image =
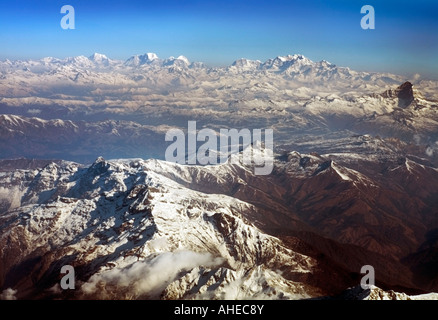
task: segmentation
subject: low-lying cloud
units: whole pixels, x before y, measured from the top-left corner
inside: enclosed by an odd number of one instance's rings
[[[9,289],[5,289],[0,295],[0,300],[17,300],[16,296],[17,290],[11,289],[13,288],[7,288]]]
[[[177,278],[180,272],[188,271],[198,266],[211,267],[218,266],[223,263],[223,259],[214,257],[209,253],[200,253],[184,250],[186,251],[166,252],[147,260],[136,262],[122,269],[117,268],[98,274],[92,276],[88,282],[84,283],[81,287],[82,294],[87,298],[108,299],[130,299],[147,298],[152,299],[157,298],[169,284]]]

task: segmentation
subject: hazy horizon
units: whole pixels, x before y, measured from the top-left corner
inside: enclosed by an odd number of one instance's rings
[[[305,3],[296,1],[224,1],[220,3],[211,1],[168,1],[164,3],[145,1],[131,1],[127,3],[117,3],[113,1],[79,1],[61,2],[20,0],[20,1],[0,3],[0,42],[4,44],[0,56],[2,60],[38,59],[49,56],[60,58],[83,55],[89,56],[94,52],[102,53],[113,59],[124,60],[135,54],[153,52],[163,58],[184,55],[191,61],[201,61],[210,66],[225,66],[240,58],[265,61],[270,58],[292,54],[302,54],[314,61],[326,60],[334,64],[360,71],[385,72],[409,76],[419,73],[425,78],[437,79],[438,67],[436,60],[438,53],[438,23],[433,13],[438,11],[438,4],[430,1],[386,1],[382,3],[374,1],[346,1],[338,0],[327,2],[314,0]],[[376,26],[374,30],[363,30],[359,25],[364,14],[359,13],[364,4],[374,5]],[[60,27],[61,7],[68,4],[75,8],[75,30],[64,30]]]

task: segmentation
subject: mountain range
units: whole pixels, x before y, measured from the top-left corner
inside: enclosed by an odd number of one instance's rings
[[[414,294],[437,291],[436,242],[438,195],[434,187],[438,182],[438,170],[424,164],[414,156],[403,158],[384,142],[362,137],[351,138],[350,143],[357,150],[370,148],[370,141],[381,146],[376,158],[353,153],[317,155],[292,152],[277,156],[273,175],[256,177],[244,164],[227,164],[209,167],[180,165],[157,160],[119,160],[109,161],[99,158],[89,167],[70,162],[48,163],[41,168],[29,166],[27,161],[16,162],[19,167],[4,169],[0,179],[2,252],[1,287],[17,290],[17,297],[59,297],[66,293],[58,287],[59,275],[56,271],[66,264],[76,267],[80,289],[73,298],[164,298],[168,299],[211,298],[221,299],[276,298],[298,299],[341,295],[349,287],[358,285],[360,267],[365,264],[374,265],[378,285],[383,288]],[[158,270],[162,270],[153,287],[146,285]]]
[[[302,55],[281,56],[265,61],[240,59],[225,67],[210,67],[182,56],[163,59],[152,53],[133,56],[125,61],[114,60],[96,52],[91,56],[0,62],[0,298],[41,299],[434,299],[438,290],[438,95],[438,82],[421,79],[407,79],[397,75],[355,71],[323,61],[315,62]],[[274,168],[269,176],[256,176],[251,165],[231,161],[217,166],[183,165],[164,161],[166,132],[172,128],[187,129],[187,122],[196,120],[199,128],[274,129]],[[59,285],[63,265],[74,266],[77,290],[62,290]],[[375,267],[376,286],[368,290],[360,289],[361,269],[365,264]],[[261,144],[254,143],[246,147],[256,154]]]
[[[84,56],[63,59],[49,58],[34,60],[0,62],[0,110],[2,126],[0,158],[19,157],[61,159],[90,163],[99,155],[109,158],[122,157],[163,158],[163,147],[157,141],[162,141],[164,133],[171,128],[186,129],[188,121],[196,120],[200,127],[220,128],[273,128],[277,146],[292,146],[307,136],[369,134],[385,138],[394,138],[421,148],[424,156],[436,162],[438,143],[438,109],[437,82],[424,80],[407,81],[403,77],[395,75],[353,71],[348,68],[336,66],[326,61],[314,62],[301,55],[280,56],[263,62],[244,59],[236,60],[230,67],[210,68],[202,63],[191,63],[184,57],[161,59],[154,53],[134,56],[125,61],[113,60],[97,53],[88,58]]]

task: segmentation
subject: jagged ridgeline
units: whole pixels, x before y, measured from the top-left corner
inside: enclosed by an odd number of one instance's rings
[[[7,168],[0,176],[2,203],[0,218],[1,266],[0,287],[18,298],[175,299],[300,299],[341,295],[345,298],[403,297],[437,290],[436,267],[433,261],[436,220],[436,190],[430,187],[438,183],[438,171],[424,163],[419,158],[403,157],[384,141],[362,136],[350,137],[349,151],[342,154],[305,154],[290,152],[277,156],[272,175],[256,176],[251,168],[238,163],[213,166],[185,166],[157,160],[125,160],[109,161],[99,158],[89,167],[70,162],[50,163],[39,169],[32,163],[21,162],[22,169]],[[358,286],[362,265],[372,265],[376,270],[376,284],[382,288],[407,293],[403,295],[355,289],[346,293],[347,288]],[[61,268],[65,265],[73,266],[76,273],[76,290],[60,289]],[[376,145],[380,151],[377,159],[371,152]]]
[[[409,299],[425,297],[416,295],[437,291],[438,169],[438,82],[415,77],[411,79],[391,74],[359,72],[324,61],[315,62],[301,55],[280,56],[266,61],[240,59],[226,67],[209,67],[181,56],[162,59],[152,52],[120,61],[98,54],[68,58],[0,62],[0,298],[142,299],[296,299],[328,297]],[[168,144],[164,137],[172,128],[186,133],[189,121],[196,121],[197,129],[206,128],[218,133],[222,129],[273,129],[274,162],[271,174],[255,175],[253,165],[230,161],[214,166],[182,165],[163,161]],[[358,287],[364,264],[375,268],[376,286],[364,291]],[[62,266],[74,267],[76,290],[65,290],[60,286]],[[258,144],[248,145],[254,155]]]

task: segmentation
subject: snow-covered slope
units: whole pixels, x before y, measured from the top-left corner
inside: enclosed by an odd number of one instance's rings
[[[353,300],[438,300],[438,293],[433,293],[414,295],[408,295],[404,293],[398,292],[391,290],[384,290],[376,286],[372,286],[367,289],[363,289],[359,286],[357,287],[351,288],[345,291],[341,297],[344,299]]]
[[[414,158],[400,160],[400,155],[382,141],[369,141],[371,137],[353,137],[349,139],[350,152],[321,155],[292,152],[277,156],[272,175],[256,176],[251,166],[228,162],[218,166],[187,166],[152,159],[144,161],[139,159],[106,161],[100,157],[89,167],[70,162],[51,163],[40,169],[33,168],[4,171],[0,175],[0,238],[2,263],[0,269],[1,288],[15,290],[18,298],[69,297],[69,293],[59,289],[59,269],[66,264],[74,265],[77,272],[77,289],[70,298],[129,298],[202,299],[278,298],[298,299],[332,294],[353,284],[356,278],[347,275],[357,273],[362,265],[371,264],[379,271],[378,280],[386,284],[426,291],[436,287],[432,281],[426,286],[412,281],[413,272],[406,265],[419,266],[435,253],[433,243],[421,243],[422,239],[437,222],[433,219],[435,190],[427,187],[438,182],[438,171]],[[383,153],[366,156],[364,150],[372,151],[378,144]],[[361,155],[357,154],[358,142],[363,143]]]
[[[157,165],[155,160],[147,161],[136,160],[107,162],[100,158],[91,166],[83,168],[72,163],[60,165],[50,164],[39,171],[21,172],[33,177],[32,182],[20,192],[25,204],[0,216],[1,241],[1,287],[13,286],[17,297],[40,297],[53,294],[63,295],[55,281],[63,264],[72,264],[77,270],[79,290],[75,293],[75,297],[136,299],[141,298],[209,298],[224,299],[271,298],[306,298],[314,295],[319,291],[308,284],[292,280],[312,272],[316,260],[293,251],[276,238],[263,233],[246,218],[247,213],[257,210],[253,205],[224,195],[204,193],[188,189],[149,168]],[[16,272],[15,282],[7,275],[27,260],[37,255],[41,259],[29,274]]]
[[[436,289],[436,251],[438,160],[438,82],[425,80],[409,81],[398,75],[354,71],[325,61],[315,62],[302,55],[279,56],[264,62],[242,58],[228,66],[211,68],[182,56],[162,58],[153,53],[133,56],[125,61],[114,60],[96,52],[90,56],[0,62],[0,158],[48,158],[91,163],[100,155],[110,158],[164,158],[165,134],[170,128],[187,129],[187,120],[198,120],[198,128],[273,129],[276,158],[272,175],[258,177],[250,167],[231,163],[217,166],[183,166],[156,160],[98,160],[88,167],[63,160],[40,167],[33,165],[0,171],[0,240],[2,247],[0,273],[1,296],[34,297],[58,297],[70,294],[59,290],[59,269],[65,263],[77,267],[78,289],[72,298],[264,298],[299,298],[316,296],[355,285],[361,265],[372,264],[379,269],[379,280],[385,284],[428,292]]]

